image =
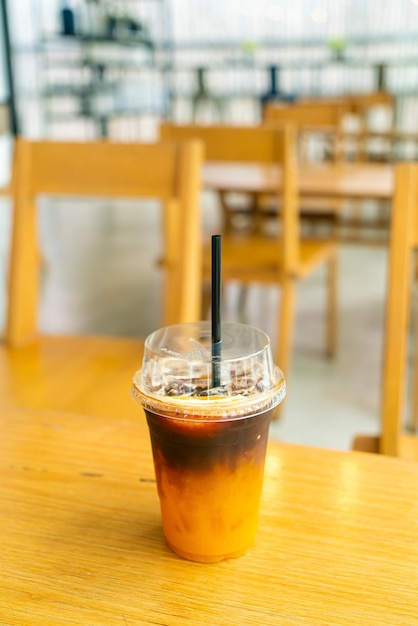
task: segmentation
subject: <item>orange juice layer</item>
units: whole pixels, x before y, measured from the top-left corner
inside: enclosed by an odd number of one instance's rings
[[[157,483],[160,500],[164,533],[170,546],[175,552],[188,559],[206,562],[216,561],[242,554],[253,542],[256,530],[268,432],[272,411],[267,411],[237,419],[179,419],[170,414],[162,415],[146,410],[152,445]]]
[[[169,546],[179,555],[189,559],[204,562],[211,562],[242,555],[253,543],[257,528],[259,501],[263,478],[264,459],[243,457],[233,468],[226,463],[215,465],[209,471],[197,472],[192,469],[169,468],[157,452],[156,458],[157,482],[161,507],[164,533]]]

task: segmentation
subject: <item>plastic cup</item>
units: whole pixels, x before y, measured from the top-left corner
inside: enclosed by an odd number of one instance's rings
[[[215,562],[240,556],[253,544],[257,529],[260,496],[263,482],[265,456],[270,420],[286,392],[283,374],[273,363],[269,338],[264,332],[246,325],[226,322],[222,323],[220,387],[212,389],[211,322],[198,322],[160,328],[146,339],[142,369],[134,375],[131,395],[145,410],[151,440],[164,535],[169,546],[179,556],[197,562]]]

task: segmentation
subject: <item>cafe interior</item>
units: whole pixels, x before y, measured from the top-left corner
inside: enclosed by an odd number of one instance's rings
[[[418,0],[406,0],[94,0],[0,0],[0,422],[1,495],[0,550],[5,563],[0,588],[0,623],[9,626],[71,624],[281,624],[369,624],[418,626],[418,316],[417,304],[418,188]],[[175,478],[164,484],[159,435],[153,440],[143,373],[155,357],[150,336],[162,327],[201,322],[209,332],[208,344],[186,355],[208,360],[212,381],[204,403],[222,389],[230,338],[247,326],[261,331],[267,342],[269,377],[280,376],[280,391],[265,435],[268,439],[256,539],[242,550],[230,530],[224,546],[212,549],[212,539],[193,543],[195,501],[185,502],[172,536],[164,503]],[[256,363],[244,372],[249,397],[267,384]],[[157,354],[166,374],[180,353],[168,343]],[[208,509],[211,498],[231,502],[207,485],[200,495]],[[235,508],[252,499],[235,483]],[[184,399],[182,382],[166,392]],[[239,337],[234,345],[232,362],[242,348]],[[183,527],[184,509],[194,520]],[[212,513],[204,512],[205,533]]]

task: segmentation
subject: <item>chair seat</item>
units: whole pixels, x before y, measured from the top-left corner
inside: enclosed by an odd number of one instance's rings
[[[238,280],[244,282],[279,282],[283,271],[282,252],[275,237],[267,238],[263,236],[242,237],[224,236],[222,246],[222,272],[224,280]],[[294,271],[294,278],[301,278],[328,259],[335,255],[337,250],[337,245],[333,240],[305,239],[300,241],[300,249],[299,262]],[[204,279],[209,280],[211,269],[211,250],[209,244],[204,247]]]
[[[94,336],[41,336],[40,339],[21,348],[12,349],[0,344],[0,405],[26,408],[69,412],[102,416],[121,417],[130,415],[140,417],[141,413],[130,397],[131,380],[135,371],[141,366],[143,349],[143,340],[120,337]]]

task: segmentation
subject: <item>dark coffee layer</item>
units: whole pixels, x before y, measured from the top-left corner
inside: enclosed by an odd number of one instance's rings
[[[255,462],[264,460],[269,425],[275,409],[257,415],[234,420],[213,421],[204,419],[192,421],[173,419],[168,416],[162,416],[146,410],[146,414],[155,458],[163,458],[167,466],[178,469],[191,469],[195,471],[206,471],[219,464],[234,469],[245,460]]]

